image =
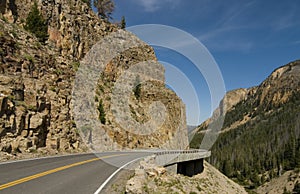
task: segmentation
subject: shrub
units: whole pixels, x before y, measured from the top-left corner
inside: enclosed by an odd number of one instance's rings
[[[125,29],[126,27],[126,21],[124,15],[121,20],[121,29]]]
[[[44,42],[47,40],[48,36],[48,26],[42,15],[38,9],[36,1],[35,1],[33,6],[32,6],[31,10],[28,15],[26,19],[25,29],[30,32],[34,34],[39,40],[40,42]]]
[[[106,117],[105,113],[102,98],[99,102],[98,108],[99,114],[99,119],[102,124],[105,124],[106,122],[105,115]]]

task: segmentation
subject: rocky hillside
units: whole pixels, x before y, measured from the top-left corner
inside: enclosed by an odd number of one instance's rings
[[[126,189],[126,193],[178,193],[182,194],[191,193],[207,194],[208,193],[241,194],[245,194],[247,193],[244,188],[239,185],[228,178],[208,163],[204,161],[204,172],[201,173],[192,177],[188,177],[178,174],[167,172],[165,168],[156,166],[151,163],[151,158],[146,158],[145,161],[141,161],[139,167],[135,171],[134,176],[127,182]],[[114,189],[112,189],[108,192],[114,193]],[[118,190],[116,185],[114,185],[115,190]],[[120,189],[117,193],[121,193]]]
[[[214,119],[221,115],[224,112],[228,112],[238,103],[247,98],[249,92],[250,92],[255,88],[247,89],[241,88],[239,89],[238,89],[227,92],[225,96],[220,103],[220,105],[214,112],[212,118],[210,118],[205,121],[199,126],[194,128],[195,129],[191,132],[192,136],[198,132],[201,133],[205,133],[205,130],[203,129],[207,129],[210,123],[212,123]],[[196,142],[195,139],[194,142]],[[195,145],[196,146],[199,144]]]
[[[137,93],[133,91],[130,100],[131,115],[138,123],[145,123],[150,120],[151,116],[146,110],[152,101],[160,100],[167,108],[170,114],[164,125],[157,131],[161,132],[150,136],[137,135],[138,131],[128,135],[128,129],[124,130],[115,120],[110,110],[111,103],[109,98],[113,87],[118,77],[131,66],[139,61],[156,60],[153,49],[146,44],[123,52],[106,64],[105,71],[101,74],[95,96],[95,110],[101,121],[101,127],[107,135],[104,139],[102,134],[90,134],[91,138],[83,139],[79,135],[81,129],[77,128],[74,118],[72,100],[72,91],[76,72],[80,67],[80,62],[92,47],[96,43],[119,29],[117,26],[101,19],[81,0],[43,0],[37,1],[38,7],[48,26],[48,40],[42,44],[35,36],[24,29],[25,20],[35,1],[27,0],[0,0],[0,9],[0,155],[3,160],[28,154],[47,154],[67,151],[68,152],[83,151],[87,149],[86,142],[92,147],[91,142],[96,142],[100,150],[142,147],[154,147],[161,146],[163,142],[173,138],[179,138],[175,134],[182,134],[181,139],[187,139],[180,148],[186,147],[188,143],[186,131],[185,114],[184,106],[180,99],[171,91],[165,88],[164,81],[164,71],[162,65],[159,65],[161,82],[141,83],[138,89],[138,98]],[[128,42],[137,39],[134,35],[130,35]],[[175,144],[166,146],[177,148]],[[183,133],[177,133],[176,129],[180,131]]]
[[[273,180],[262,185],[255,190],[258,194],[268,194],[287,193],[296,193],[296,194],[300,193],[300,174],[299,170],[291,171],[291,170],[284,173],[284,174],[278,177],[273,179]]]
[[[117,31],[117,26],[111,24],[99,19],[93,11],[81,0],[38,0],[38,7],[48,24],[49,45],[53,46],[57,50],[57,54],[61,55],[66,59],[68,58],[72,60],[81,59],[89,50],[93,45],[106,35],[113,31]],[[25,20],[30,10],[34,3],[32,0],[1,0],[1,9],[0,11],[6,21],[17,25],[22,28],[25,24]]]
[[[288,64],[277,69],[263,82],[259,86],[239,92],[229,92],[225,98],[233,98],[227,107],[224,123],[221,133],[216,143],[212,149],[211,163],[228,176],[238,181],[249,188],[253,188],[280,175],[285,171],[294,169],[300,167],[300,122],[300,61],[296,61]],[[192,147],[198,147],[204,132],[210,120],[198,127],[198,130],[191,144]]]
[[[0,150],[10,154],[15,154],[23,152],[36,152],[36,148],[47,147],[54,150],[68,150],[79,149],[80,140],[77,134],[74,124],[71,119],[70,102],[72,76],[75,74],[72,66],[72,61],[65,59],[56,52],[56,50],[49,47],[41,45],[37,39],[32,35],[28,33],[18,26],[14,24],[10,24],[3,20],[0,20],[0,43],[1,47],[0,60],[1,65],[0,84],[0,91],[1,95],[0,100],[1,107],[0,112],[0,137],[1,141]]]

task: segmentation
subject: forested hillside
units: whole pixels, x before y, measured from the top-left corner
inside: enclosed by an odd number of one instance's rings
[[[212,155],[209,161],[226,175],[242,184],[250,189],[254,188],[275,177],[280,175],[287,170],[294,170],[300,167],[300,68],[300,61],[296,61],[274,71],[253,93],[253,88],[245,98],[238,103],[226,113],[223,129],[212,149]],[[197,147],[199,143],[206,125],[201,125],[191,144],[191,147]]]

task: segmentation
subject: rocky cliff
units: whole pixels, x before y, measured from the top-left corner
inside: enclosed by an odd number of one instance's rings
[[[37,1],[39,9],[46,20],[48,25],[49,45],[54,46],[56,49],[59,55],[73,60],[80,59],[88,52],[91,47],[103,37],[111,32],[116,30],[117,26],[99,19],[89,7],[81,0],[40,0]],[[35,1],[30,0],[1,0],[1,12],[8,22],[16,24],[22,27],[25,25],[25,19]]]
[[[72,91],[76,72],[80,67],[80,62],[95,44],[110,34],[119,30],[118,26],[99,19],[87,5],[80,0],[43,0],[37,1],[39,9],[47,22],[49,39],[42,45],[34,35],[24,30],[25,20],[33,4],[32,0],[0,0],[0,6],[0,114],[0,149],[3,159],[26,153],[55,153],[59,151],[85,151],[89,138],[82,140],[80,130],[76,126],[72,102]],[[162,65],[158,65],[161,81],[141,83],[139,87],[139,98],[137,99],[134,92],[129,96],[131,115],[137,123],[147,123],[152,116],[146,110],[152,101],[161,101],[169,112],[166,122],[151,136],[139,135],[143,129],[128,129],[136,131],[128,135],[128,130],[123,129],[114,118],[111,109],[110,95],[119,76],[131,66],[139,61],[156,60],[153,49],[143,42],[143,46],[124,51],[107,63],[99,79],[98,88],[95,92],[95,110],[101,100],[107,121],[101,125],[107,135],[110,143],[104,143],[107,139],[96,134],[91,136],[93,142],[97,142],[101,150],[105,150],[115,148],[162,147],[164,141],[175,138],[180,138],[182,143],[179,147],[174,143],[164,147],[173,148],[183,148],[187,146],[185,115],[184,105],[175,93],[165,88],[164,81],[164,71]],[[133,39],[137,39],[134,35],[130,35]],[[100,114],[98,109],[96,117]]]
[[[195,128],[192,132],[193,135],[198,132],[199,133],[205,133],[205,129],[207,129],[209,125],[210,124],[221,115],[223,115],[227,112],[233,109],[235,105],[243,100],[247,99],[248,95],[254,90],[254,88],[248,89],[247,89],[242,88],[238,89],[227,92],[223,99],[221,101],[219,106],[213,113],[212,117],[203,122],[200,126],[196,127]]]

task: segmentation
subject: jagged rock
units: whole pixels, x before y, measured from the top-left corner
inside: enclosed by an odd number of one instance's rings
[[[12,153],[16,153],[21,152],[19,148],[20,146],[20,140],[18,139],[16,139],[12,141],[11,144]]]
[[[60,139],[58,138],[53,138],[49,139],[48,137],[46,144],[47,147],[53,149],[58,150],[60,147]]]
[[[143,169],[135,169],[135,177],[130,179],[127,183],[126,186],[126,193],[131,194],[142,194],[143,192],[143,187],[145,183],[145,177],[146,177],[145,173]]]
[[[1,5],[0,11],[2,15],[15,25],[11,25],[0,18],[0,95],[0,134],[1,142],[12,142],[14,138],[21,138],[19,145],[15,142],[12,151],[18,150],[22,152],[39,148],[43,152],[74,150],[80,151],[84,144],[77,131],[73,116],[73,106],[71,102],[74,80],[78,63],[93,46],[104,37],[119,29],[116,25],[100,19],[86,4],[79,0],[49,0],[37,1],[38,7],[48,24],[49,39],[45,44],[41,44],[36,37],[23,29],[24,22],[34,2],[30,0],[0,1]],[[125,51],[108,63],[105,69],[103,80],[99,80],[99,84],[105,84],[104,95],[101,95],[107,115],[107,122],[102,133],[95,134],[90,138],[99,145],[101,150],[126,147],[133,148],[140,147],[144,148],[155,147],[184,149],[188,146],[184,105],[174,92],[165,88],[164,81],[164,70],[162,65],[158,65],[156,75],[160,77],[161,82],[154,82],[142,85],[141,100],[136,100],[132,94],[130,99],[133,115],[138,122],[145,122],[153,116],[159,117],[156,111],[152,110],[150,105],[158,99],[164,104],[169,114],[164,124],[151,136],[130,134],[113,119],[113,114],[109,109],[110,105],[109,98],[114,83],[121,74],[136,63],[147,60],[157,61],[152,47],[145,45]],[[134,35],[130,35],[128,42],[137,39]],[[173,138],[174,140],[165,145],[162,143]],[[14,6],[8,6],[10,1]],[[146,112],[147,108],[153,111]],[[147,130],[142,133],[152,132]],[[179,145],[177,139],[181,140]]]
[[[1,143],[0,148],[1,151],[4,152],[11,153],[12,151],[12,147],[10,143],[9,144],[4,142],[5,143]]]
[[[22,130],[21,135],[23,137],[27,137],[29,133],[28,134],[28,130]]]

